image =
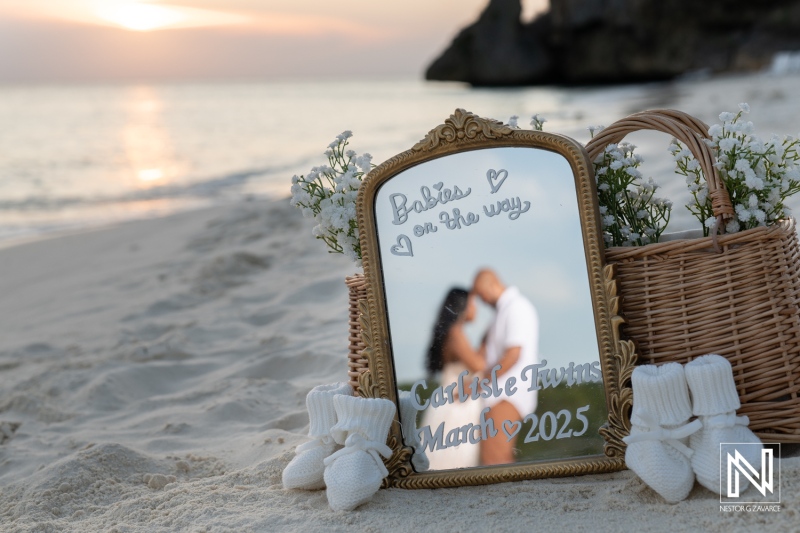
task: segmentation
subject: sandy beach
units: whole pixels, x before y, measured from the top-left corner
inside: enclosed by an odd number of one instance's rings
[[[306,434],[305,394],[315,385],[346,379],[346,290],[343,279],[355,270],[343,257],[331,256],[309,236],[310,224],[283,201],[249,201],[40,241],[0,250],[0,317],[0,531],[148,531],[417,531],[421,530],[562,531],[800,531],[800,457],[782,459],[782,510],[777,513],[722,513],[717,496],[697,485],[686,502],[669,505],[630,472],[431,491],[381,490],[371,502],[350,513],[330,511],[323,491],[287,491],[281,487],[281,472]]]
[[[351,512],[332,512],[324,492],[283,489],[282,472],[308,437],[307,395],[315,386],[348,380],[348,277],[361,270],[311,237],[314,223],[289,205],[290,176],[320,172],[350,150],[378,165],[416,145],[430,131],[461,110],[589,143],[600,127],[647,109],[681,109],[712,126],[731,112],[746,111],[755,132],[800,137],[800,0],[704,4],[634,0],[464,0],[337,3],[322,0],[0,0],[0,533],[222,533],[222,532],[800,532],[800,444],[782,446],[778,464],[780,510],[752,511],[723,509],[719,496],[696,484],[686,500],[670,505],[631,471],[437,490],[380,489],[372,500]],[[417,264],[385,279],[390,336],[397,356],[391,368],[399,384],[417,383],[423,375],[444,391],[444,363],[463,362],[429,346],[437,308],[472,336],[458,351],[470,355],[481,338],[494,339],[472,371],[497,368],[492,361],[510,353],[492,402],[512,392],[519,366],[553,369],[587,390],[549,400],[529,389],[523,412],[551,434],[510,450],[494,463],[601,451],[597,428],[606,420],[596,356],[597,319],[585,275],[585,238],[573,202],[572,181],[558,181],[557,164],[510,145],[498,164],[481,168],[465,227],[484,217],[474,233],[453,232],[449,247],[432,238],[416,242]],[[667,233],[697,229],[712,222],[702,209],[697,221],[684,206],[695,199],[698,187],[677,173],[669,134],[637,130],[625,138],[646,161],[630,220],[654,216],[649,209],[675,203]],[[502,292],[490,298],[472,288],[477,270],[490,267],[530,303],[514,314],[525,342],[502,344],[488,326],[502,323],[498,310]],[[411,238],[462,228],[456,206],[436,227],[418,200],[413,233],[393,234],[395,258],[413,256]],[[466,173],[444,165],[408,190],[441,192],[443,201],[467,198],[454,184]],[[762,221],[776,204],[775,197],[735,196],[739,213]],[[469,293],[487,303],[485,313],[467,325]],[[533,168],[537,180],[509,182],[501,196],[477,202],[497,192],[509,173],[525,176]],[[346,229],[345,209],[325,209],[332,224]],[[459,312],[435,291],[453,292],[466,307]],[[585,430],[562,425],[556,434],[558,417],[585,421]],[[707,333],[708,318],[676,337]],[[747,188],[768,192],[741,166]],[[360,171],[371,171],[368,160],[345,155]],[[636,175],[631,153],[618,176]],[[625,239],[655,228],[625,227]],[[523,211],[535,224],[510,226]],[[800,194],[785,204],[800,217]],[[426,246],[440,254],[426,264],[421,259]],[[462,169],[488,161],[464,157]]]

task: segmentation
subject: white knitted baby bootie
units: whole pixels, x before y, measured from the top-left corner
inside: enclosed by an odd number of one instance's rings
[[[331,430],[331,435],[336,442],[345,446],[324,460],[325,467],[324,480],[327,486],[326,492],[329,504],[334,511],[351,510],[368,501],[379,489],[383,480],[388,474],[380,455],[389,458],[393,451],[385,444],[389,429],[396,413],[395,404],[387,399],[338,396],[333,399],[338,421]]]
[[[632,470],[649,486],[669,502],[677,502],[686,498],[694,485],[694,475],[690,461],[692,452],[687,446],[687,437],[701,427],[698,421],[687,423],[692,414],[683,366],[677,363],[668,363],[660,366],[648,365],[636,367],[632,375],[633,394],[632,427],[630,435],[622,439],[628,444],[625,457],[626,465]]]
[[[702,423],[702,429],[690,437],[690,446],[693,451],[692,464],[699,483],[710,490],[719,494],[727,488],[727,468],[721,468],[722,460],[720,450],[720,443],[735,443],[758,444],[758,446],[747,445],[737,448],[745,459],[759,472],[761,467],[761,440],[747,428],[750,420],[745,416],[736,416],[735,412],[741,405],[735,385],[731,365],[728,360],[719,355],[711,354],[697,358],[685,365],[686,379],[692,395],[693,412]],[[740,491],[746,490],[748,483],[744,476],[740,476]]]
[[[296,455],[283,471],[282,480],[284,488],[291,489],[320,489],[325,487],[323,478],[324,470],[323,460],[335,451],[339,447],[330,435],[330,430],[336,422],[336,415],[333,398],[341,394],[352,398],[353,390],[347,382],[340,382],[331,384],[317,386],[308,393],[306,401],[310,424],[308,436],[313,440],[296,447]]]
[[[405,445],[413,448],[414,450],[411,461],[414,468],[417,472],[423,472],[429,469],[429,461],[422,447],[419,439],[418,430],[416,422],[418,412],[415,406],[410,391],[399,391],[399,398],[402,432]]]

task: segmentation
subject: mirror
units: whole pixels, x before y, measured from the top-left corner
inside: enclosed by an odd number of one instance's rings
[[[402,395],[412,407],[397,412],[414,420],[402,420],[393,428],[396,452],[392,483],[399,486],[442,486],[622,469],[621,439],[627,415],[619,400],[629,395],[621,378],[625,371],[615,354],[633,351],[622,343],[614,326],[616,301],[611,274],[603,265],[593,174],[585,153],[579,143],[555,134],[518,130],[459,110],[412,149],[371,171],[359,196],[359,219],[369,304],[364,322],[370,364],[361,395],[382,395],[397,401]]]

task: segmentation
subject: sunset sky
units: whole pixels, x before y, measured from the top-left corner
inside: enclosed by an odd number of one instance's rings
[[[401,75],[418,75],[463,26],[474,20],[489,0],[404,0],[400,3],[371,0],[183,0],[0,0],[0,81],[83,81],[157,79],[269,79]],[[547,0],[524,0],[524,18],[529,18],[547,4]]]

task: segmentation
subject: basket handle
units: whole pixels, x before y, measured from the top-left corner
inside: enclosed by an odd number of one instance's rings
[[[633,114],[614,123],[604,129],[587,143],[586,149],[591,161],[595,160],[609,144],[618,144],[630,133],[641,130],[654,130],[672,135],[686,146],[698,161],[706,180],[714,214],[718,221],[717,226],[718,232],[724,228],[724,222],[735,213],[729,194],[720,178],[718,170],[714,165],[715,161],[714,154],[704,140],[708,138],[708,125],[684,112],[668,109],[656,109]]]

